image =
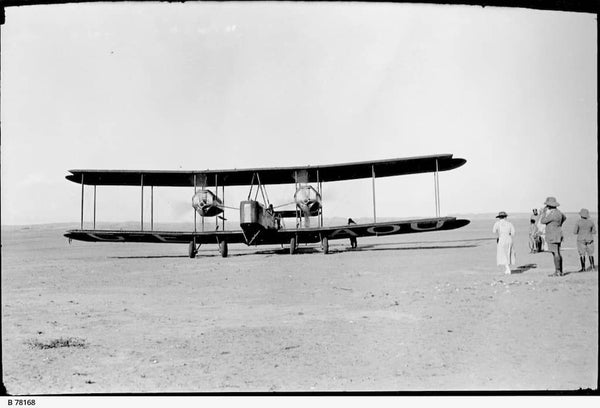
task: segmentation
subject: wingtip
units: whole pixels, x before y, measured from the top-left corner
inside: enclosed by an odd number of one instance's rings
[[[66,179],[72,182],[79,184],[81,184],[81,178],[76,176],[75,171],[71,170],[69,171],[71,174],[66,175],[65,178]]]
[[[466,165],[467,160],[463,158],[454,158],[452,159],[455,164],[454,168],[457,168],[463,166],[465,163]]]
[[[457,221],[461,226],[462,227],[466,226],[466,225],[470,224],[471,221],[467,219],[458,219]]]

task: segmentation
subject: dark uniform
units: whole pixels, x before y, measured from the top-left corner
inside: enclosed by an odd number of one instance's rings
[[[357,246],[357,240],[355,236],[351,236],[350,239],[351,248],[356,248]],[[356,224],[356,222],[350,218],[348,220],[348,225]]]
[[[574,232],[577,236],[577,248],[579,253],[581,266],[580,272],[585,270],[585,255],[588,255],[590,262],[590,269],[595,271],[594,254],[595,249],[594,242],[594,237],[597,232],[594,222],[589,217],[589,211],[586,209],[582,209],[579,213],[581,217],[577,222],[574,228]]]
[[[554,197],[548,197],[544,203],[547,207],[542,211],[540,222],[546,225],[545,236],[549,251],[552,252],[555,266],[555,272],[552,276],[562,276],[562,257],[560,253],[560,248],[563,238],[562,226],[567,217],[556,208],[559,204]]]

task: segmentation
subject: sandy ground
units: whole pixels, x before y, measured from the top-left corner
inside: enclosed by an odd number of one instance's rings
[[[304,247],[294,257],[276,247],[231,246],[229,259],[219,257],[215,247],[202,247],[197,259],[186,258],[187,246],[66,242],[57,226],[2,227],[2,343],[3,382],[9,394],[192,392],[434,390],[555,390],[597,389],[598,353],[598,272],[580,272],[574,237],[569,233],[577,215],[569,215],[564,253],[567,276],[558,279],[546,276],[554,270],[551,254],[528,254],[527,219],[510,219],[518,229],[516,273],[507,276],[495,264],[495,243],[491,230],[494,219],[476,220],[462,230],[359,240],[359,250],[351,250],[347,241],[332,241],[332,254],[322,255],[318,248]]]

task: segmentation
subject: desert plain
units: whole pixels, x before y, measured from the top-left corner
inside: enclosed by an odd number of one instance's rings
[[[256,247],[230,245],[228,258],[221,258],[215,246],[201,246],[197,259],[189,259],[186,245],[69,242],[61,234],[77,225],[2,226],[2,381],[10,395],[142,393],[389,391],[439,391],[596,390],[598,386],[598,271],[581,272],[572,228],[579,215],[567,214],[563,248],[565,277],[548,277],[554,270],[550,253],[529,254],[527,231],[528,215],[509,217],[517,229],[516,243],[517,262],[510,276],[495,264],[496,242],[491,230],[494,214],[470,216],[471,224],[459,230],[359,239],[358,249],[351,249],[348,240],[330,241],[331,253],[324,256],[318,246],[301,246],[295,256],[278,246]]]

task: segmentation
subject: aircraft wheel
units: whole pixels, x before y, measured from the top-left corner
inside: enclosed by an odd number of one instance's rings
[[[190,258],[195,258],[197,251],[195,243],[193,241],[189,243],[188,254]]]
[[[293,236],[290,240],[290,254],[293,255],[296,251],[296,238],[294,237]]]
[[[322,240],[322,244],[323,252],[324,254],[328,254],[329,250],[328,238],[326,237],[325,236]]]
[[[223,241],[219,243],[219,252],[220,252],[222,257],[227,257],[228,253],[228,246],[226,241]]]

